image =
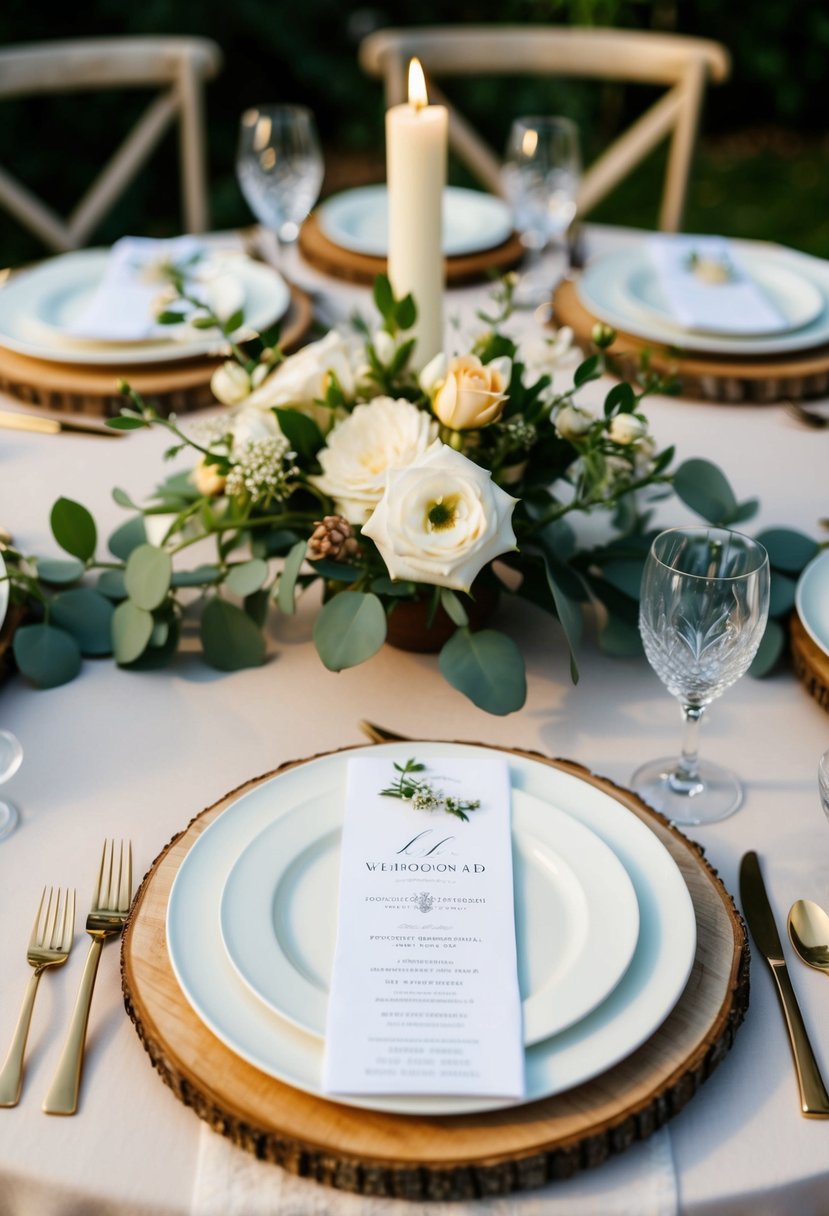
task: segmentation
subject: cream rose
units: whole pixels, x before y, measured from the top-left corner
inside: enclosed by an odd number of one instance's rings
[[[421,385],[432,382],[435,388],[432,404],[433,411],[444,425],[453,430],[462,430],[482,428],[497,420],[503,411],[511,373],[511,360],[504,355],[484,365],[476,355],[463,355],[450,360],[442,377],[436,378],[437,365],[433,362],[428,365],[421,378]]]
[[[357,385],[357,353],[352,344],[333,329],[324,338],[305,347],[276,366],[264,382],[249,396],[248,403],[260,407],[291,406],[314,418],[325,434],[336,420],[330,409],[319,404],[325,397],[332,375],[347,399],[353,398]]]
[[[647,425],[645,421],[633,414],[627,413],[620,413],[612,418],[608,431],[608,435],[613,442],[622,445],[630,445],[642,439],[647,434]]]
[[[516,547],[511,518],[515,500],[492,481],[490,472],[444,444],[436,441],[420,459],[405,468],[388,469],[385,492],[362,533],[373,540],[392,577],[467,591],[481,568],[498,555]]]
[[[310,479],[335,501],[337,511],[352,523],[362,524],[382,497],[387,469],[407,465],[424,454],[436,435],[437,426],[427,413],[406,400],[379,397],[368,403],[358,405],[353,412],[334,427],[318,457],[324,473]]]

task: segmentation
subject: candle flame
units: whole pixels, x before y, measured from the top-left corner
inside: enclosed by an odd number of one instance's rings
[[[423,68],[418,58],[412,58],[409,63],[408,78],[408,96],[409,104],[417,111],[423,109],[428,103],[428,98]]]

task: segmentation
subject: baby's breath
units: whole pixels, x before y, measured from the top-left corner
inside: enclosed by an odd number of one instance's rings
[[[289,479],[297,475],[296,456],[285,437],[281,435],[247,441],[234,451],[234,463],[227,477],[226,492],[231,497],[247,496],[265,504],[286,497]]]

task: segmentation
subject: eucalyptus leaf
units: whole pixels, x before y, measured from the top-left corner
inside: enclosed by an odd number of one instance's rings
[[[359,580],[364,573],[360,568],[344,563],[340,563],[328,558],[321,558],[310,562],[312,569],[325,580],[346,583],[351,583]]]
[[[172,574],[172,563],[169,553],[153,545],[143,544],[133,550],[128,558],[125,571],[125,582],[130,599],[138,607],[151,611],[161,604],[169,591]]]
[[[84,562],[88,561],[94,554],[97,541],[97,533],[93,518],[88,510],[80,504],[68,498],[62,497],[55,502],[50,515],[50,524],[54,537],[62,549]]]
[[[819,547],[816,541],[796,530],[784,528],[762,530],[755,538],[767,551],[770,565],[776,569],[798,575],[804,568],[819,552]]]
[[[150,641],[154,624],[151,612],[138,606],[128,599],[117,606],[114,611],[112,621],[112,648],[117,662],[121,665],[131,664],[143,653]]]
[[[417,588],[415,583],[407,580],[394,580],[385,575],[375,578],[371,583],[371,590],[377,595],[396,598],[408,598],[415,595]]]
[[[133,671],[149,671],[161,669],[169,665],[177,650],[180,633],[180,623],[178,617],[173,614],[166,614],[162,617],[154,617],[149,642],[141,654],[131,663],[122,665]]]
[[[127,593],[123,570],[109,569],[101,572],[97,580],[96,589],[110,600],[117,602],[127,598]]]
[[[140,507],[134,503],[126,491],[118,487],[114,487],[112,491],[112,499],[119,505],[126,508],[138,511]]]
[[[738,507],[733,491],[725,476],[717,466],[703,459],[691,459],[682,463],[675,472],[673,482],[675,492],[686,505],[712,524],[726,524],[731,521]]]
[[[784,650],[786,639],[786,632],[777,620],[769,620],[762,640],[754,659],[748,670],[750,675],[758,678],[769,674],[776,665]]]
[[[355,666],[373,656],[385,642],[387,625],[386,614],[381,600],[373,594],[349,591],[344,591],[337,594],[324,605],[315,620],[313,634],[315,645],[322,661],[329,670],[338,671]]]
[[[146,543],[146,532],[144,519],[141,515],[137,515],[124,523],[111,534],[108,541],[108,546],[111,553],[122,561],[126,561],[133,550],[142,544]]]
[[[778,617],[786,615],[794,608],[795,604],[797,581],[787,575],[782,573],[775,569],[771,572],[770,587],[769,616]]]
[[[21,673],[41,688],[53,688],[71,681],[79,673],[82,661],[80,648],[74,638],[64,630],[48,624],[20,626],[14,633],[13,650],[16,663]]]
[[[466,627],[469,623],[468,615],[462,603],[457,595],[450,589],[443,587],[440,591],[440,600],[442,608],[453,623],[459,627]]]
[[[211,564],[204,564],[189,570],[173,571],[170,581],[171,587],[178,588],[198,587],[214,585],[221,580],[221,571],[218,566]]]
[[[297,577],[306,555],[307,543],[303,540],[296,543],[286,557],[283,568],[278,580],[277,602],[280,611],[286,615],[292,615],[295,610],[295,589]]]
[[[49,584],[62,586],[77,582],[83,576],[85,569],[84,563],[77,559],[38,559],[36,565],[38,578]]]
[[[206,604],[201,618],[200,635],[206,661],[217,670],[232,671],[263,665],[266,655],[266,645],[264,637],[254,620],[241,608],[215,595]]]
[[[505,715],[520,709],[526,700],[526,677],[523,657],[515,642],[506,635],[494,630],[484,630],[472,633],[468,628],[460,628],[443,647],[439,659],[440,672],[449,684],[469,698],[475,705],[489,713]]]
[[[243,606],[245,613],[252,619],[259,629],[263,628],[267,619],[270,599],[269,589],[263,589],[245,597]]]
[[[578,684],[579,674],[575,654],[581,638],[583,624],[581,610],[578,603],[567,596],[560,584],[559,578],[561,570],[560,564],[553,562],[545,554],[545,565],[548,585],[553,598],[557,614],[563,629],[570,653],[570,670],[572,682]]]
[[[241,598],[251,595],[260,590],[267,579],[269,571],[267,562],[258,558],[231,567],[225,583],[230,591]]]
[[[644,560],[628,559],[620,559],[608,562],[602,566],[602,574],[609,583],[625,594],[636,600],[640,598],[641,585],[644,566]]]
[[[630,657],[639,656],[643,653],[643,649],[640,632],[637,626],[618,616],[608,615],[607,619],[599,634],[598,640],[601,649],[606,653],[616,657]]]
[[[111,624],[114,610],[112,602],[98,591],[87,588],[74,588],[57,595],[51,602],[51,616],[54,623],[74,637],[83,655],[92,656],[111,654],[112,649]]]

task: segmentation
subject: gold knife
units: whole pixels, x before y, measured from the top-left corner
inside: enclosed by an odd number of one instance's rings
[[[746,853],[741,862],[739,880],[741,899],[745,916],[757,947],[770,968],[784,1016],[794,1059],[800,1093],[801,1113],[808,1117],[829,1117],[829,1097],[820,1074],[787,970],[781,942],[774,920],[756,852]]]
[[[44,434],[56,434],[63,431],[88,434],[104,437],[122,437],[124,432],[112,429],[95,420],[88,420],[83,418],[58,416],[51,414],[36,415],[31,413],[6,411],[0,410],[0,428],[26,431]]]

